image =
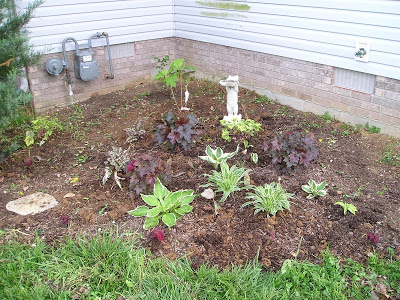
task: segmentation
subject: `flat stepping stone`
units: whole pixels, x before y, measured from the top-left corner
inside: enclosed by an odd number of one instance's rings
[[[16,200],[8,202],[5,209],[16,213],[20,215],[27,215],[31,214],[34,215],[38,213],[43,212],[58,205],[58,203],[54,197],[50,195],[40,192],[36,193],[22,197]]]

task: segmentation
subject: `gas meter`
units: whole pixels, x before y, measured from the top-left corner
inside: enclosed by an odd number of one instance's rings
[[[91,40],[96,37],[98,38],[102,37],[106,38],[110,69],[111,75],[104,75],[105,79],[113,79],[114,77],[111,55],[108,33],[105,32],[101,33],[97,32],[89,37],[87,44],[78,44],[77,40],[71,37],[65,38],[62,43],[63,57],[62,61],[58,58],[49,59],[46,63],[46,68],[49,74],[58,76],[64,68],[66,71],[66,82],[68,85],[69,94],[71,98],[71,102],[74,104],[72,86],[71,88],[72,81],[70,75],[70,68],[68,63],[65,45],[67,41],[72,40],[75,44],[75,48],[74,71],[75,77],[84,81],[87,81],[95,79],[99,77],[99,70],[97,61],[91,44]]]
[[[88,50],[84,51],[79,51],[75,52],[74,73],[76,78],[79,78],[83,80],[83,81],[87,81],[95,79],[99,76],[99,72],[97,60],[95,60],[94,56],[94,52],[90,47]]]

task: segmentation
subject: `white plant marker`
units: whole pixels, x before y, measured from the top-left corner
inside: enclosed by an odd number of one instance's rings
[[[182,107],[181,110],[185,110],[186,111],[190,110],[187,106],[188,99],[189,99],[190,94],[186,89],[185,94],[185,107]]]
[[[222,80],[219,82],[221,85],[226,87],[227,93],[227,109],[228,115],[224,116],[224,120],[232,122],[233,121],[240,121],[242,116],[238,113],[238,90],[239,80],[238,75],[234,76],[229,75],[227,79],[226,80]]]

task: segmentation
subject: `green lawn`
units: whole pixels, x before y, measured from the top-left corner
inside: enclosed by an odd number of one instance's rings
[[[233,267],[229,270],[220,271],[213,266],[202,266],[197,270],[192,269],[188,260],[184,259],[173,261],[164,258],[153,258],[147,250],[136,247],[134,241],[125,239],[109,231],[94,237],[68,241],[55,248],[47,246],[38,239],[34,245],[27,245],[16,242],[0,245],[0,299],[144,299],[349,299],[371,299],[371,293],[383,292],[400,297],[400,261],[391,259],[390,255],[385,259],[372,255],[368,265],[364,266],[349,260],[340,262],[326,250],[322,264],[293,261],[285,264],[285,268],[277,273],[265,270],[256,260],[243,267]]]

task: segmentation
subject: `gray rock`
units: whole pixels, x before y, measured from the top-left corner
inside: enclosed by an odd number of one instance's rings
[[[31,214],[33,215],[45,211],[58,205],[58,203],[54,197],[50,195],[40,192],[36,193],[22,197],[16,200],[8,202],[6,206],[7,210],[14,212],[20,215],[27,215]]]

